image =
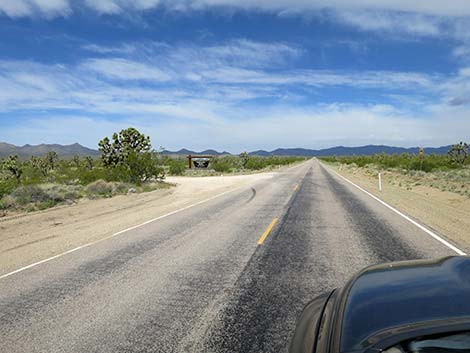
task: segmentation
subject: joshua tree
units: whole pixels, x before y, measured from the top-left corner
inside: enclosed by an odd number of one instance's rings
[[[72,161],[78,169],[81,165],[81,161],[79,156],[77,155],[75,155],[72,160]]]
[[[23,170],[19,161],[18,160],[18,156],[14,155],[10,155],[6,160],[4,160],[2,167],[13,175],[17,181],[18,183],[23,173]]]
[[[246,152],[241,152],[239,156],[241,160],[242,166],[244,168],[246,168],[247,165],[249,160],[249,154]]]
[[[87,168],[87,169],[92,170],[93,168],[94,162],[92,157],[90,156],[86,156],[85,159],[86,164]]]
[[[114,133],[112,137],[112,143],[107,136],[99,142],[99,149],[102,153],[101,158],[105,167],[119,172],[121,178],[135,183],[139,183],[153,179],[160,180],[164,178],[163,168],[160,167],[156,152],[151,150],[150,138],[141,133],[134,128],[128,128],[119,133]]]
[[[105,166],[111,166],[111,167],[125,164],[133,154],[139,154],[149,152],[151,148],[150,138],[141,133],[136,129],[131,127],[123,130],[119,133],[114,133],[112,137],[112,144],[107,136],[99,142],[99,149],[102,153],[101,157]]]
[[[452,146],[448,153],[449,157],[453,163],[461,164],[462,165],[464,164],[467,158],[469,150],[469,145],[466,143],[460,142],[459,144],[453,145]]]
[[[57,153],[54,151],[50,151],[45,155],[43,159],[46,165],[48,166],[49,170],[54,170],[57,163],[59,159]]]

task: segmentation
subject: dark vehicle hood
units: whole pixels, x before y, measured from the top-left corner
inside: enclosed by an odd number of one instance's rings
[[[459,256],[429,261],[424,260],[400,262],[369,267],[358,274],[345,289],[346,293],[342,320],[341,351],[345,352],[363,349],[371,344],[370,337],[392,328],[403,327],[436,320],[455,320],[470,319],[470,257]]]

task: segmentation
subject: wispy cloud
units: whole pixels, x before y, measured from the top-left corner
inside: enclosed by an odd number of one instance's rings
[[[333,18],[338,21],[352,26],[365,31],[374,31],[394,33],[398,35],[404,33],[419,36],[436,36],[442,34],[442,23],[436,17],[426,16],[415,13],[403,13],[376,11],[340,11],[334,13]]]
[[[168,13],[181,12],[188,13],[204,11],[216,12],[220,10],[265,12],[281,16],[292,16],[325,18],[364,31],[386,33],[421,37],[426,36],[444,36],[456,38],[462,41],[470,41],[470,2],[466,0],[443,1],[439,0],[416,1],[400,0],[238,0],[75,0],[1,0],[0,5],[0,14],[13,18],[30,17],[50,19],[58,17],[67,17],[77,13],[83,13],[89,11],[104,15],[112,15],[123,16],[134,20],[149,11],[159,9]],[[245,55],[249,55],[249,43],[247,43]],[[266,55],[270,54],[270,48],[266,47]],[[89,50],[100,50],[90,46]],[[125,50],[130,48],[120,48]]]
[[[144,81],[163,82],[171,79],[171,75],[156,67],[146,64],[119,58],[112,58],[110,59],[90,59],[81,64],[81,68],[85,70],[89,70],[108,78],[122,80],[137,80]]]
[[[35,127],[43,141],[64,142],[64,138],[53,139],[62,132],[72,142],[79,140],[93,147],[96,140],[121,126],[133,125],[141,128],[166,147],[217,148],[231,148],[235,153],[241,145],[248,149],[278,147],[281,142],[285,146],[323,147],[333,144],[388,143],[400,145],[448,143],[470,133],[468,125],[463,123],[470,110],[466,104],[470,95],[470,77],[468,68],[450,75],[414,72],[292,69],[290,64],[303,56],[303,49],[283,43],[264,43],[239,39],[223,44],[216,44],[199,47],[190,44],[142,43],[123,44],[115,47],[88,46],[85,50],[91,55],[75,64],[49,65],[26,61],[0,61],[0,86],[9,88],[0,92],[0,118],[15,113],[23,117],[12,127],[2,128],[0,140],[18,141]],[[320,98],[324,90],[361,91],[360,98],[336,97],[334,102]],[[429,108],[421,106],[424,98],[435,103]],[[369,102],[368,96],[381,96],[381,102]],[[46,132],[49,126],[55,132]]]
[[[71,13],[72,9],[68,0],[2,0],[0,3],[0,13],[3,13],[8,16],[13,17],[41,16],[47,18],[52,18],[60,16],[66,16]]]
[[[467,123],[468,110],[458,107],[437,106],[431,111],[427,112],[427,116],[411,116],[392,107],[368,105],[346,105],[330,104],[316,107],[294,107],[278,106],[258,111],[246,109],[242,107],[230,107],[220,111],[225,117],[217,123],[200,123],[169,119],[160,120],[147,116],[136,116],[111,120],[104,117],[92,117],[81,115],[59,115],[40,118],[34,117],[24,118],[12,126],[3,128],[0,134],[0,140],[15,141],[19,143],[36,143],[47,142],[70,143],[79,141],[90,147],[95,147],[98,140],[117,130],[130,126],[134,126],[150,136],[155,147],[163,146],[169,149],[177,149],[184,147],[200,150],[208,148],[226,149],[237,154],[243,150],[270,149],[281,147],[295,147],[322,148],[334,145],[359,145],[373,143],[406,146],[434,146],[443,145],[469,137],[470,127]],[[242,115],[246,119],[236,119]]]
[[[129,44],[124,44],[117,46],[101,46],[94,44],[86,44],[81,47],[83,50],[96,53],[103,54],[129,54],[133,53],[137,50],[136,46]]]
[[[127,11],[143,11],[158,8],[164,8],[169,10],[184,11],[214,9],[221,7],[228,7],[245,10],[267,11],[276,13],[313,11],[325,9],[336,9],[340,11],[361,11],[365,10],[380,11],[391,11],[407,13],[417,13],[434,16],[453,16],[457,17],[470,16],[470,3],[466,0],[454,0],[450,3],[439,0],[416,1],[398,0],[267,0],[80,0],[76,1],[66,0],[3,0],[0,4],[0,11],[11,17],[26,16],[31,16],[37,13],[47,15],[63,15],[75,9],[86,8],[106,14],[115,14]]]

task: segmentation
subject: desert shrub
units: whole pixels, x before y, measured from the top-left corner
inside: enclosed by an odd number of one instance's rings
[[[184,159],[178,158],[170,158],[167,162],[167,164],[169,168],[169,173],[172,175],[183,175],[186,169],[186,162]]]
[[[216,157],[218,158],[213,158],[210,163],[210,167],[216,171],[217,172],[223,172],[225,173],[230,172],[233,166],[233,162],[230,161],[229,157]]]
[[[56,206],[58,203],[58,201],[51,199],[49,200],[43,201],[38,203],[37,205],[37,209],[39,210],[43,210]],[[31,211],[34,211],[36,209],[31,209]]]
[[[31,203],[36,203],[43,202],[49,200],[49,196],[43,189],[38,186],[34,185],[28,185],[24,186],[21,186],[15,189],[10,195],[15,198],[16,202],[20,205],[25,205]]]
[[[97,195],[102,196],[107,196],[112,194],[113,190],[113,183],[107,182],[104,180],[98,180],[86,186],[85,191],[89,196],[93,196]]]
[[[80,184],[83,185],[87,185],[98,180],[102,179],[108,179],[109,177],[109,171],[108,171],[103,168],[95,168],[93,169],[84,168],[77,170],[75,174],[75,178],[78,179]]]
[[[18,207],[17,206],[15,199],[15,198],[10,195],[4,195],[0,200],[0,210],[5,210],[10,209]]]
[[[112,183],[112,194],[126,194],[131,187],[132,186],[127,183],[117,182],[116,183]]]
[[[5,180],[0,180],[0,198],[11,193],[18,185],[16,181],[12,179],[7,179]]]
[[[306,157],[284,156],[271,156],[267,157],[250,155],[243,151],[239,156],[229,155],[218,156],[210,160],[209,165],[209,170],[212,170],[218,173],[223,173],[236,172],[242,170],[260,170],[271,166],[288,165],[300,161],[306,160]],[[173,175],[180,175],[185,174],[196,175],[196,172],[187,170],[187,158],[179,157],[161,156],[161,165],[167,166],[169,173]]]
[[[266,165],[267,167],[267,161],[262,158],[264,157],[259,157],[253,156],[249,158],[245,165],[246,170],[247,169],[254,170],[258,170],[263,169]]]
[[[165,176],[163,167],[160,164],[156,153],[148,152],[150,153],[129,153],[127,160],[127,167],[124,174],[128,178],[120,181],[126,181],[137,184],[141,184],[143,182],[154,180],[163,180]]]
[[[42,188],[47,195],[48,195],[48,199],[52,200],[58,203],[68,200],[72,201],[81,197],[80,190],[81,192],[81,186],[71,185],[51,184],[47,184],[42,186]]]
[[[460,168],[464,165],[454,163],[445,155],[426,155],[420,159],[420,155],[405,153],[396,155],[379,154],[367,156],[342,156],[321,157],[320,159],[327,162],[336,163],[340,163],[348,165],[354,164],[359,167],[367,167],[365,166],[373,165],[381,169],[399,169],[407,172],[412,171],[420,171],[431,172],[439,170],[447,170]]]

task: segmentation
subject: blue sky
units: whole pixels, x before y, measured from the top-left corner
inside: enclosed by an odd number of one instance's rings
[[[466,0],[441,1],[367,0],[134,0],[0,0],[0,141],[17,144],[60,143],[78,143],[95,148],[99,139],[125,127],[134,126],[151,136],[154,147],[203,149],[212,148],[234,152],[282,147],[320,148],[338,145],[386,144],[404,146],[438,146],[469,139],[470,130],[470,2]]]

